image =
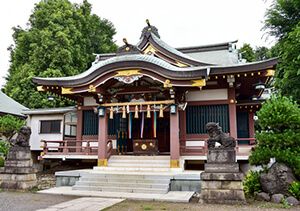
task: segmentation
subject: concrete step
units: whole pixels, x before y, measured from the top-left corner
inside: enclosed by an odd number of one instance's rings
[[[159,167],[155,168],[157,167],[112,167],[108,166],[106,167],[94,167],[93,169],[97,171],[104,171],[102,172],[109,171],[118,171],[128,172],[126,171],[133,172],[165,172],[169,172],[170,170],[170,168]]]
[[[119,163],[115,162],[117,163],[108,163],[108,167],[121,167],[125,168],[129,167],[134,168],[136,167],[141,168],[169,168],[169,163],[167,164],[163,164],[159,163],[155,164],[149,163],[129,163],[131,162],[125,163]]]
[[[170,164],[170,160],[126,160],[128,159],[124,160],[120,160],[114,159],[113,160],[109,159],[108,161],[108,165],[115,163],[126,164],[126,163],[144,165],[142,164],[146,164],[151,165],[149,164],[156,165],[164,165],[169,166]]]
[[[147,193],[160,194],[164,194],[168,192],[168,190],[167,188],[163,189],[151,188],[137,188],[119,187],[110,187],[88,186],[80,186],[76,185],[72,187],[73,190],[77,190],[92,191],[112,192],[118,192],[137,193]]]
[[[104,187],[118,187],[137,188],[145,188],[164,189],[168,189],[169,187],[169,183],[160,184],[156,184],[154,180],[153,183],[137,183],[128,181],[126,182],[120,181],[110,182],[112,181],[106,182],[104,181],[100,182],[82,181],[78,181],[76,184],[76,186],[81,186]]]
[[[168,179],[142,179],[134,180],[130,179],[116,178],[107,179],[105,178],[82,178],[81,180],[80,178],[78,182],[91,182],[89,183],[98,182],[114,183],[117,182],[124,183],[141,184],[166,184],[170,182],[170,180]]]
[[[86,175],[82,176],[82,178],[91,179],[89,178],[102,179],[117,179],[134,180],[168,180],[172,177],[169,175],[141,175],[131,174],[133,175],[127,174],[94,174],[90,175]]]
[[[140,156],[124,155],[114,155],[110,157],[110,160],[114,160],[115,159],[119,160],[123,159],[128,160],[170,160],[170,156]]]
[[[138,181],[139,180],[166,180],[164,181],[170,180],[172,176],[170,175],[156,175],[138,174],[115,174],[109,173],[111,174],[99,173],[89,173],[91,174],[86,174],[81,177],[81,178],[88,179],[106,179],[110,180],[115,179],[134,180]]]

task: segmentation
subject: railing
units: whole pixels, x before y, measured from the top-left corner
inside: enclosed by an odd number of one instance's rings
[[[189,140],[185,141],[181,140],[180,143],[180,154],[184,156],[185,155],[197,155],[202,156],[206,155],[207,151],[207,142],[205,141],[200,141],[204,143],[202,147],[201,145],[195,146],[186,146],[187,142],[197,142],[194,140]]]
[[[207,143],[205,139],[202,140],[194,138],[193,139],[183,140],[180,141],[180,154],[183,156],[187,155],[188,156],[204,156],[208,153]],[[251,152],[251,151],[255,146],[255,138],[239,138],[237,139],[236,150],[236,154],[242,156],[248,156]],[[193,144],[194,141],[194,143],[198,142],[203,144],[199,145]],[[189,145],[187,145],[187,142],[192,143]]]
[[[43,144],[44,142],[43,149],[43,154],[46,155],[97,155],[98,153],[98,140],[58,140],[50,141],[42,140]],[[112,141],[108,139],[107,144],[107,153],[108,159],[111,155],[112,151]]]
[[[44,141],[43,150],[43,154],[46,155],[97,155],[98,151],[98,140],[60,140],[50,141],[42,140],[43,143]]]

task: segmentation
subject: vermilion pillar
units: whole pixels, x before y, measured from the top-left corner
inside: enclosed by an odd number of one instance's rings
[[[236,111],[236,106],[235,89],[233,88],[229,88],[228,90],[229,108],[229,120],[230,132],[230,136],[237,138],[237,128]]]
[[[179,168],[180,149],[179,134],[179,117],[178,110],[176,107],[176,114],[170,114],[170,156],[171,158],[170,163],[170,167],[173,168]]]
[[[79,105],[77,112],[77,120],[76,135],[76,146],[80,147],[82,144],[81,142],[82,138],[82,134],[83,118],[83,111],[82,111],[80,106]],[[80,150],[80,148],[76,148],[76,152],[79,152]]]
[[[254,119],[254,112],[250,112],[248,115],[249,127],[249,138],[254,138],[255,134]]]
[[[98,166],[107,166],[107,127],[108,121],[107,114],[105,114],[104,117],[100,117],[99,115],[99,119],[98,136]]]

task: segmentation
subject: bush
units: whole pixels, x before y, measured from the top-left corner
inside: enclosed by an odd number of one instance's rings
[[[4,158],[0,156],[0,167],[3,167],[4,165],[5,159]]]
[[[300,177],[300,129],[300,109],[295,101],[294,103],[290,98],[285,97],[278,95],[280,96],[274,96],[263,104],[261,110],[257,113],[260,127],[261,127],[261,131],[257,132],[256,136],[258,144],[255,149],[251,154],[249,158],[250,164],[255,165],[263,165],[269,163],[270,158],[275,158],[277,162],[282,162],[291,167],[298,178]]]
[[[5,136],[6,138],[6,140],[10,140],[13,136],[13,135],[17,133],[21,127],[25,125],[25,121],[21,119],[14,116],[8,114],[0,117],[0,136]]]
[[[300,182],[294,181],[294,182],[290,184],[288,191],[295,197],[299,200],[300,200]]]
[[[1,157],[1,153],[4,157],[6,157],[9,151],[10,146],[9,142],[5,141],[0,141],[0,155]]]
[[[260,192],[262,189],[260,183],[259,176],[260,178],[260,172],[254,171],[249,171],[245,178],[244,177],[243,183],[243,187],[245,195],[249,198],[249,197],[253,197],[256,192]]]

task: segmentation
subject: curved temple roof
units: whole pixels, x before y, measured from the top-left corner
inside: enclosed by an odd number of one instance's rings
[[[104,74],[115,71],[119,70],[130,69],[145,69],[168,78],[177,80],[198,79],[203,77],[205,78],[210,75],[225,74],[230,74],[242,72],[258,71],[270,68],[277,64],[277,59],[271,59],[264,61],[242,64],[237,64],[228,66],[209,66],[187,67],[180,68],[172,65],[168,63],[161,59],[152,56],[140,54],[136,54],[134,55],[124,55],[112,58],[99,62],[86,71],[80,74],[74,76],[53,78],[48,78],[34,77],[33,80],[36,83],[44,85],[78,86],[83,85],[94,80]]]
[[[207,78],[209,75],[228,74],[234,74],[246,72],[273,69],[277,63],[277,59],[275,58],[264,61],[249,63],[232,63],[224,65],[207,63],[199,61],[184,53],[184,51],[197,50],[202,46],[176,49],[170,46],[164,42],[150,30],[144,30],[140,42],[135,47],[138,51],[133,52],[124,46],[120,47],[123,49],[122,54],[103,54],[106,59],[105,60],[97,59],[88,70],[80,74],[74,76],[54,78],[48,78],[34,77],[33,81],[38,84],[45,85],[53,85],[71,87],[83,86],[92,83],[102,77],[114,77],[114,72],[122,70],[140,70],[153,75],[158,78],[169,79],[179,81],[195,80]],[[235,43],[236,41],[231,42],[204,46],[202,49],[227,46],[231,43]],[[146,52],[148,51],[141,52],[149,47],[154,48],[154,51]],[[148,26],[152,29],[154,27]]]

